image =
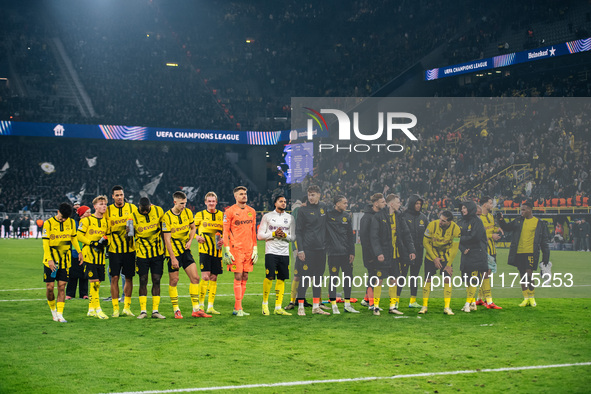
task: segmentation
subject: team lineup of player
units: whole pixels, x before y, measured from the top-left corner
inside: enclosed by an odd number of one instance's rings
[[[257,240],[265,240],[265,278],[263,282],[262,315],[270,315],[268,303],[274,279],[276,281],[274,314],[290,316],[289,310],[297,308],[297,315],[305,316],[307,286],[312,286],[312,314],[326,315],[339,314],[335,281],[330,280],[328,290],[331,309],[321,302],[323,276],[328,262],[330,279],[337,278],[342,271],[344,312],[359,313],[351,304],[352,277],[356,243],[346,197],[338,195],[330,207],[321,202],[321,189],[314,185],[309,187],[304,204],[294,204],[292,214],[286,213],[287,201],[281,194],[273,197],[274,210],[264,215],[257,231],[255,210],[247,205],[247,187],[239,186],[234,189],[235,204],[223,211],[217,210],[218,196],[212,191],[205,195],[206,209],[194,214],[186,207],[187,196],[181,191],[173,193],[173,207],[166,212],[142,196],[137,206],[125,201],[123,187],[112,187],[113,204],[109,205],[107,196],[98,196],[93,200],[94,214],[85,206],[78,227],[72,217],[73,207],[67,203],[61,204],[56,215],[45,222],[43,228],[43,260],[47,299],[54,321],[64,322],[65,289],[71,264],[81,265],[89,282],[89,305],[87,316],[109,319],[100,304],[99,289],[106,276],[104,255],[108,252],[113,317],[132,316],[131,303],[134,275],[139,275],[139,319],[147,318],[147,285],[151,275],[152,287],[152,319],[166,319],[159,311],[161,280],[166,262],[169,275],[169,293],[175,319],[182,319],[177,286],[181,266],[188,277],[193,317],[210,318],[221,313],[214,308],[218,275],[222,274],[224,262],[234,275],[233,285],[235,302],[232,314],[238,317],[248,316],[242,305],[249,274],[258,260]],[[370,280],[362,303],[375,315],[379,315],[382,286],[387,285],[389,300],[388,313],[402,315],[399,305],[401,292],[406,283],[410,289],[409,308],[420,308],[419,314],[427,314],[433,276],[439,271],[444,283],[444,315],[454,315],[451,306],[453,263],[457,253],[461,253],[460,268],[466,287],[466,301],[461,311],[470,312],[483,305],[490,309],[502,309],[492,301],[490,274],[496,272],[496,242],[504,230],[513,234],[508,263],[519,270],[520,276],[529,279],[522,284],[523,301],[520,306],[536,306],[532,274],[537,269],[541,251],[543,265],[549,262],[548,233],[545,222],[532,216],[532,203],[522,203],[520,216],[507,224],[499,211],[495,222],[492,212],[492,198],[483,197],[478,207],[472,200],[461,204],[461,219],[457,224],[451,211],[442,211],[438,219],[429,223],[421,211],[423,201],[417,194],[410,197],[405,212],[400,212],[401,202],[398,195],[373,194],[360,222],[360,238],[364,265]],[[289,277],[290,244],[294,250],[295,262],[290,303],[282,309],[285,282]],[[417,302],[417,277],[423,264],[425,281],[422,290],[422,305]],[[118,281],[122,273],[125,277],[123,310],[120,314]],[[193,239],[199,243],[199,261],[201,277],[191,250]],[[72,246],[78,253],[78,261],[72,259]],[[59,283],[57,299],[54,290],[55,281]]]

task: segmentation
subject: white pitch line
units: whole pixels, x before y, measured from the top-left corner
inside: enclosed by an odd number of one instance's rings
[[[273,383],[267,384],[255,384],[227,386],[221,386],[194,388],[180,389],[121,392],[116,394],[149,394],[172,393],[223,390],[243,389],[267,387],[278,387],[297,386],[317,384],[336,383],[355,382],[375,380],[388,380],[408,378],[453,375],[479,373],[486,372],[499,372],[559,368],[578,366],[590,366],[591,362],[584,362],[582,363],[558,364],[546,365],[498,368],[494,369],[466,370],[423,373],[376,377],[366,377],[339,379],[311,380]]]

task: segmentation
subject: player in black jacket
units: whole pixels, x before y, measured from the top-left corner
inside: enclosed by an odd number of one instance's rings
[[[488,269],[487,240],[486,231],[481,219],[477,216],[477,207],[475,202],[471,201],[465,201],[461,206],[462,220],[458,223],[461,229],[460,243],[459,248],[461,255],[461,263],[460,267],[463,277],[466,278],[466,290],[467,296],[465,304],[461,311],[468,312],[476,309],[475,297],[480,279],[477,277],[484,277]]]
[[[377,264],[376,255],[373,250],[371,243],[371,237],[370,230],[374,215],[383,210],[386,205],[386,202],[382,193],[376,193],[370,197],[371,205],[368,205],[363,212],[364,214],[360,221],[360,240],[362,248],[362,253],[363,263],[368,272],[368,275],[371,283],[372,278],[377,278]],[[360,305],[366,306],[373,310],[374,306],[374,291],[372,286],[368,284],[365,298]]]
[[[383,279],[387,277],[387,282],[389,289],[390,302],[389,313],[398,314],[403,314],[398,310],[397,281],[400,275],[400,256],[407,256],[412,262],[416,257],[415,248],[408,228],[399,211],[401,204],[399,196],[391,194],[386,197],[387,208],[381,211],[375,215],[372,221],[370,233],[372,246],[379,268],[377,274],[379,281],[379,285],[374,288],[374,315],[380,315],[379,302],[381,294],[381,287]]]
[[[321,192],[319,186],[313,185],[307,189],[308,197],[308,202],[306,206],[302,206],[299,210],[296,221],[296,239],[298,254],[297,266],[294,271],[294,275],[301,277],[300,286],[298,290],[298,316],[305,316],[304,304],[306,291],[309,285],[312,284],[313,290],[313,314],[330,315],[320,308],[321,287],[322,279],[326,266],[326,228],[327,210],[324,204],[320,203]]]
[[[407,205],[406,209],[402,214],[403,219],[407,222],[416,251],[416,259],[413,261],[409,260],[406,255],[401,255],[400,272],[401,277],[406,277],[410,268],[410,277],[408,282],[410,289],[410,295],[409,308],[419,308],[422,306],[416,302],[417,292],[417,280],[423,259],[423,237],[428,224],[428,218],[421,212],[423,200],[420,196],[415,194],[410,196]],[[399,286],[397,292],[399,298],[403,287]]]
[[[330,279],[329,295],[332,306],[333,314],[340,314],[336,301],[336,286],[332,285],[337,282],[339,270],[342,270],[343,274],[344,310],[351,313],[360,313],[353,308],[350,303],[352,282],[353,278],[353,263],[355,256],[355,238],[351,222],[351,217],[346,211],[348,205],[348,201],[346,197],[340,195],[334,198],[334,209],[328,213],[327,224],[327,250]]]

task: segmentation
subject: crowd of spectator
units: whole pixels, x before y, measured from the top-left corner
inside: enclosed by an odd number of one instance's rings
[[[415,193],[425,197],[428,211],[444,206],[457,208],[462,198],[477,198],[483,195],[494,196],[501,208],[505,200],[520,201],[531,199],[573,198],[577,195],[590,196],[591,190],[588,171],[591,165],[589,151],[590,104],[558,101],[526,102],[498,100],[487,108],[476,100],[462,100],[442,99],[426,102],[426,107],[434,114],[432,124],[424,124],[426,117],[422,117],[423,125],[418,129],[419,141],[415,142],[400,139],[392,142],[405,146],[404,152],[390,159],[380,160],[388,155],[353,154],[344,156],[338,153],[322,155],[315,178],[303,183],[303,190],[297,189],[296,196],[301,195],[308,182],[318,183],[326,192],[327,203],[335,194],[346,194],[352,202],[351,208],[355,211],[363,210],[369,195],[377,192],[396,193],[405,198]],[[493,113],[474,113],[467,115],[466,110],[472,102],[476,103],[471,110],[478,108]],[[501,171],[517,164],[530,164],[521,174],[514,167],[509,171]]]

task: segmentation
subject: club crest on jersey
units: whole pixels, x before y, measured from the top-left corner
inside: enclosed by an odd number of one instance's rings
[[[252,212],[248,212],[247,215],[247,216],[252,217]]]
[[[320,209],[320,214],[323,215],[324,215],[325,212],[323,208]]]
[[[343,217],[342,220],[343,223],[347,223],[347,218],[345,217]]]

